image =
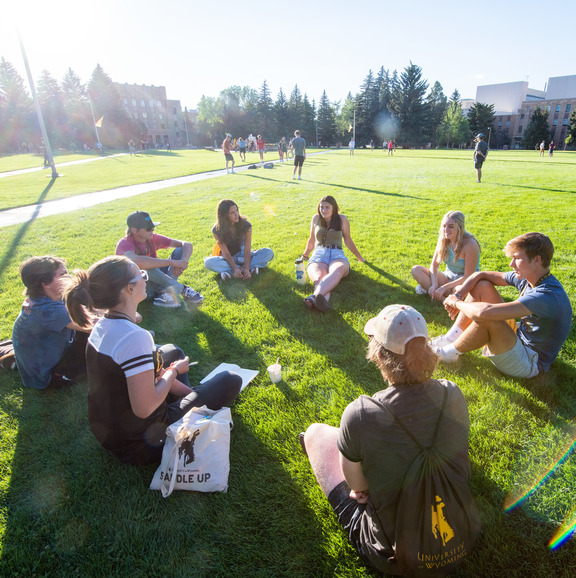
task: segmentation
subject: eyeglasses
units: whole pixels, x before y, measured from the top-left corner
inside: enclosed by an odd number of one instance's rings
[[[128,284],[133,284],[139,281],[141,278],[145,280],[143,281],[147,281],[148,279],[148,275],[147,271],[141,270],[139,275],[129,281],[128,280]]]

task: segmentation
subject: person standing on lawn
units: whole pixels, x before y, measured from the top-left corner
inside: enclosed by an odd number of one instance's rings
[[[235,174],[234,168],[235,164],[234,158],[231,152],[231,143],[232,135],[228,133],[222,143],[222,149],[224,153],[226,162],[226,168],[227,174],[229,173]],[[229,169],[229,165],[230,161],[232,163],[230,172]]]
[[[482,166],[487,157],[488,151],[488,145],[485,140],[485,136],[483,133],[479,133],[476,138],[476,142],[477,141],[474,153],[474,165],[477,172],[477,183],[481,183],[482,171]]]
[[[482,348],[482,353],[503,373],[513,377],[530,378],[548,370],[555,359],[569,334],[572,322],[572,309],[569,298],[559,281],[551,274],[550,265],[554,250],[551,240],[543,233],[531,232],[512,239],[505,246],[505,254],[511,258],[510,266],[513,271],[507,273],[480,271],[472,274],[456,291],[444,300],[444,306],[455,323],[449,332],[430,341],[440,360],[446,363],[456,362],[461,354]],[[508,285],[516,287],[520,293],[516,300],[505,303],[495,287]],[[507,321],[520,318],[516,332]]]
[[[116,250],[116,255],[124,255],[134,262],[139,268],[147,271],[149,280],[146,286],[149,296],[154,298],[153,305],[169,308],[175,308],[180,307],[179,295],[186,302],[196,305],[201,305],[204,298],[199,293],[187,286],[180,283],[178,279],[187,268],[194,248],[190,242],[173,239],[154,233],[155,227],[161,224],[152,221],[150,215],[143,211],[137,211],[130,214],[127,219],[127,225],[126,236],[117,243]],[[157,255],[157,249],[173,248],[174,250],[168,259],[160,259]]]
[[[293,151],[294,155],[294,164],[293,179],[296,179],[296,173],[298,170],[298,180],[301,180],[302,169],[304,161],[306,157],[306,143],[305,139],[300,136],[300,131],[296,130],[294,134],[295,135],[291,142],[291,147]]]

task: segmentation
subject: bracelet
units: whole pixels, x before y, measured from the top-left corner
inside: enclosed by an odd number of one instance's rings
[[[168,370],[172,369],[176,374],[176,376],[179,376],[179,372],[178,371],[174,365],[174,363],[173,363],[166,369]]]
[[[302,254],[302,258],[303,260],[307,260],[309,259],[309,255]]]

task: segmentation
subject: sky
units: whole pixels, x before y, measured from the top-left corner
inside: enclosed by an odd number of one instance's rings
[[[481,2],[403,0],[305,0],[258,3],[252,0],[100,0],[86,4],[77,0],[4,0],[0,22],[0,55],[12,64],[22,77],[26,77],[17,31],[22,37],[35,81],[45,69],[60,81],[69,67],[86,83],[98,62],[114,82],[165,86],[168,98],[180,100],[183,108],[195,109],[202,95],[215,97],[225,88],[236,85],[260,89],[265,79],[274,100],[281,88],[288,97],[295,85],[317,103],[325,89],[329,100],[343,102],[349,92],[356,94],[370,69],[376,74],[380,68],[400,72],[412,63],[422,67],[422,76],[432,85],[439,80],[447,97],[457,88],[462,98],[475,98],[477,85],[527,80],[531,88],[543,90],[549,77],[576,74],[573,43],[569,31],[576,15],[576,1],[562,0],[547,4],[533,0],[513,2],[488,0]]]

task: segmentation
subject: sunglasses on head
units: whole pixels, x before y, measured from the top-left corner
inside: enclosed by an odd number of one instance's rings
[[[145,280],[146,282],[148,279],[148,275],[146,271],[142,270],[141,270],[139,275],[129,281],[128,284],[133,284],[139,281],[141,278]]]

